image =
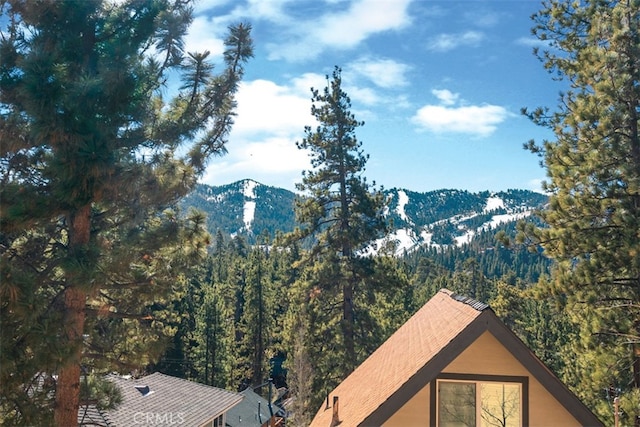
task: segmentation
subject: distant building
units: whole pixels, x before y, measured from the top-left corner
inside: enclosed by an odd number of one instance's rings
[[[107,376],[108,380],[114,382],[120,390],[123,398],[122,402],[115,410],[100,411],[93,405],[81,407],[78,414],[78,423],[82,426],[118,427],[133,426],[155,426],[178,425],[200,427],[224,427],[229,410],[241,402],[244,397],[240,394],[159,373],[155,373],[138,379],[128,379],[113,375]]]
[[[250,387],[239,393],[244,397],[242,401],[228,411],[226,418],[226,425],[230,427],[279,427],[284,426],[284,413],[283,409],[263,398],[252,390]]]

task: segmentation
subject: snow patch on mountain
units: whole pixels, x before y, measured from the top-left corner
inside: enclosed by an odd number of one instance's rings
[[[422,230],[420,234],[420,236],[422,240],[426,246],[439,246],[441,245],[433,244],[432,241],[433,233],[431,233],[426,230]]]
[[[395,253],[397,256],[401,255],[406,250],[408,251],[414,248],[417,244],[415,234],[412,230],[406,229],[397,229],[389,238],[390,240],[395,242],[397,244]]]
[[[223,193],[216,195],[212,195],[205,197],[205,200],[209,202],[216,203],[220,203],[225,200],[226,196],[227,198],[228,193]]]
[[[395,248],[394,255],[397,256],[401,256],[405,251],[409,252],[417,248],[420,242],[413,230],[404,228],[406,229],[398,229],[384,237],[376,240],[373,244],[368,246],[362,251],[362,255],[367,256],[375,256],[379,254],[382,249],[388,247],[389,243],[393,244]]]
[[[531,215],[532,211],[523,211],[521,212],[508,214],[496,215],[492,216],[492,220],[482,225],[479,230],[489,230],[493,229],[497,227],[501,224],[519,220],[523,219]]]
[[[245,199],[244,201],[243,216],[244,227],[247,231],[251,231],[251,225],[254,221],[256,205],[256,200],[255,189],[258,184],[257,182],[250,180],[245,180],[243,184],[243,195]]]
[[[470,243],[476,233],[474,230],[467,230],[463,235],[459,236],[457,236],[454,238],[456,246],[460,247],[462,245]]]
[[[433,230],[443,225],[449,224],[454,225],[460,234],[453,237],[453,244],[459,247],[471,243],[478,234],[494,229],[503,224],[524,219],[532,214],[532,210],[520,210],[523,208],[508,208],[503,199],[497,196],[487,198],[485,206],[482,212],[472,212],[464,214],[458,214],[448,218],[444,218],[419,228],[404,228],[395,230],[384,238],[378,240],[362,253],[368,255],[377,255],[382,248],[388,247],[389,243],[394,243],[394,254],[397,256],[414,251],[422,247],[441,248],[447,246],[433,242]],[[398,190],[398,202],[394,210],[402,220],[409,224],[414,225],[413,221],[406,213],[405,208],[409,202],[409,198],[403,190]],[[510,213],[491,215],[489,220],[477,227],[470,229],[465,223],[483,214],[489,214],[498,210],[506,210]]]
[[[499,209],[503,209],[505,208],[505,204],[503,200],[499,197],[495,196],[491,196],[487,199],[486,204],[484,210],[485,213],[493,211]]]
[[[402,220],[407,222],[412,223],[406,214],[405,207],[409,203],[409,198],[405,191],[399,189],[397,193],[398,197],[398,203],[396,208],[396,212]]]

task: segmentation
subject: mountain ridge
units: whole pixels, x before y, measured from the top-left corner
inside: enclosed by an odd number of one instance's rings
[[[546,195],[528,190],[513,189],[495,192],[485,191],[474,193],[465,190],[447,189],[436,190],[423,193],[401,188],[382,189],[387,201],[384,214],[391,222],[390,234],[378,241],[376,247],[388,247],[390,243],[394,243],[396,255],[423,247],[443,247],[451,245],[460,246],[471,243],[480,233],[489,232],[531,216],[534,211],[543,207],[549,201]],[[290,232],[296,226],[294,210],[295,193],[285,189],[265,185],[250,179],[246,179],[220,186],[198,185],[195,190],[184,198],[180,205],[184,208],[194,207],[207,213],[207,227],[211,233],[221,232],[231,237],[242,235],[254,244],[266,234],[272,237],[278,232]]]

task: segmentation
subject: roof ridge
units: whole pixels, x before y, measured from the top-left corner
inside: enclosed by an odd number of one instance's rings
[[[451,298],[455,300],[464,304],[468,305],[476,310],[481,312],[491,307],[488,304],[481,302],[470,297],[458,294],[443,287],[439,292],[445,293]]]

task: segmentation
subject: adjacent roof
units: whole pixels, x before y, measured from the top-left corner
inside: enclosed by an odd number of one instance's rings
[[[542,385],[584,425],[602,425],[599,421],[494,314],[487,305],[444,289],[442,289],[405,323],[367,359],[330,393],[328,401],[333,403],[333,396],[339,396],[339,417],[341,426],[364,426],[381,425],[416,393],[432,380],[466,348],[488,329]],[[331,425],[333,411],[323,404],[312,421],[311,427],[327,427]]]
[[[116,409],[107,411],[110,425],[120,426],[135,425],[154,425],[177,424],[189,426],[199,426],[226,412],[243,399],[243,395],[206,385],[158,373],[154,373],[139,379],[128,379],[113,375],[109,375],[108,379],[118,385],[122,393],[123,401]],[[149,387],[145,396],[136,386],[144,391]]]
[[[91,404],[87,405],[81,405],[78,412],[78,425],[85,427],[111,427],[115,425],[109,421],[109,416],[104,412],[106,411],[100,410],[96,405]]]
[[[230,409],[226,418],[226,424],[231,427],[260,427],[271,418],[271,412],[275,415],[282,412],[281,408],[273,404],[270,412],[269,402],[256,393],[250,388],[248,388],[239,393],[244,397],[242,402]]]

